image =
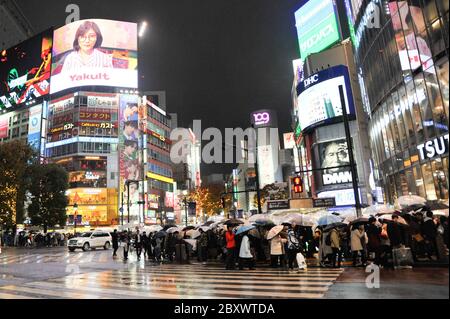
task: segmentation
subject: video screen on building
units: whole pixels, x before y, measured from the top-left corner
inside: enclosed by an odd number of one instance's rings
[[[337,118],[343,115],[342,105],[339,90],[339,86],[343,86],[344,95],[347,113],[349,115],[354,116],[355,112],[352,91],[347,67],[340,65],[319,72],[301,82],[297,88],[298,100],[296,112],[300,131],[303,131],[324,124],[330,123]]]
[[[295,13],[295,17],[300,51],[300,56],[304,61],[309,54],[320,52],[341,40],[341,37],[338,25],[337,12],[333,0],[310,0],[305,2]]]
[[[53,51],[52,78],[51,94],[70,88],[91,85],[131,88],[137,88],[138,82],[137,67],[138,63],[137,40],[137,23],[98,19],[76,21],[55,30]]]
[[[0,52],[0,110],[5,109],[11,109],[24,103],[41,97],[49,94],[50,88],[51,61],[52,59],[52,28],[23,42],[12,48]]]
[[[350,164],[350,159],[346,139],[340,139],[327,142],[316,144],[317,151],[316,156],[316,167],[322,169],[317,172],[316,180],[318,184],[323,186],[350,183],[352,182],[352,178]]]

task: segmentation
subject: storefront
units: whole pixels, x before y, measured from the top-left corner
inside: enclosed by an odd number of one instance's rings
[[[361,89],[366,110],[369,116],[369,128],[370,140],[375,169],[374,175],[377,185],[383,188],[386,202],[393,203],[399,196],[411,194],[422,196],[430,200],[448,200],[448,149],[449,99],[448,24],[449,6],[448,1],[428,1],[424,3],[417,1],[390,1],[382,9],[377,2],[373,1],[354,12],[356,33],[355,50]],[[380,15],[376,22],[380,25],[367,23],[366,17],[377,5]]]

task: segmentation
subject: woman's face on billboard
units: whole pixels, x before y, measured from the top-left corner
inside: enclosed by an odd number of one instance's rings
[[[86,33],[78,37],[78,41],[79,45],[81,51],[85,53],[90,53],[93,51],[95,44],[97,40],[97,36],[96,32],[92,29],[89,29]]]

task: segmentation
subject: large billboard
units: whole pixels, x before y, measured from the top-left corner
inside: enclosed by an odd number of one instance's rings
[[[50,29],[25,41],[12,48],[0,52],[0,109],[9,109],[31,100],[47,95],[50,90],[50,78],[52,50],[52,30]]]
[[[35,150],[39,152],[41,147],[41,137],[42,115],[42,105],[37,105],[30,108],[29,114],[28,139],[28,144]]]
[[[51,94],[70,88],[82,86],[106,86],[130,88],[137,88],[138,84],[137,63],[137,24],[133,23],[99,19],[77,21],[55,30],[54,35],[52,78]]]
[[[337,10],[333,0],[310,0],[304,2],[302,6],[295,12],[295,16],[300,52],[300,56],[304,61],[309,54],[320,52],[334,44],[340,41],[341,37],[338,23]]]
[[[317,144],[316,162],[316,166],[322,170],[316,172],[318,178],[316,180],[323,186],[343,184],[352,182],[352,177],[350,165],[350,159],[346,139],[341,139]]]
[[[130,196],[130,222],[140,220],[140,209],[139,202],[144,200],[143,193],[143,184],[140,182],[144,179],[143,175],[142,158],[142,135],[139,129],[139,99],[137,95],[120,95],[119,110],[119,148],[120,192],[124,202],[119,205],[122,206],[125,218],[128,218],[128,193]]]
[[[343,116],[343,110],[339,90],[339,86],[343,86],[344,95],[347,113],[349,115],[355,116],[355,111],[353,98],[348,70],[347,66],[339,65],[319,72],[306,79],[297,86],[298,101],[297,106],[297,110],[299,130],[302,131],[324,124],[333,122],[338,117]]]

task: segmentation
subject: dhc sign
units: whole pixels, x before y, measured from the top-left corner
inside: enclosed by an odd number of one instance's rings
[[[448,134],[441,136],[432,140],[426,142],[426,143],[418,145],[417,148],[420,154],[420,158],[423,162],[425,160],[434,158],[434,157],[448,153],[449,145],[449,134]]]

